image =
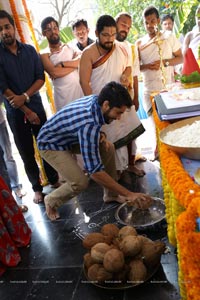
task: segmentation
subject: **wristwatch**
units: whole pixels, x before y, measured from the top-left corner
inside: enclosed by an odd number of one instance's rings
[[[167,59],[164,63],[164,66],[167,67],[169,66],[169,61]]]
[[[28,103],[30,102],[30,98],[27,93],[24,92],[23,94],[26,98],[25,102]]]

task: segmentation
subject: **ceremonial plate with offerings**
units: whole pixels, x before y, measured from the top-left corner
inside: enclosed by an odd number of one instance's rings
[[[83,247],[88,251],[84,254],[83,261],[83,271],[86,278],[85,283],[90,283],[100,288],[121,290],[131,288],[142,284],[149,280],[157,271],[160,266],[161,255],[165,253],[167,248],[165,243],[163,241],[159,240],[154,241],[146,236],[139,234],[133,226],[124,226],[120,228],[115,224],[107,223],[102,226],[98,232],[93,232],[85,236],[83,240]]]
[[[147,209],[142,210],[137,208],[133,206],[130,206],[126,203],[121,204],[116,211],[115,218],[116,216],[117,221],[124,225],[128,225],[132,226],[137,229],[145,229],[151,226],[156,224],[161,221],[165,218],[165,205],[163,200],[159,198],[155,197],[152,197],[153,201],[150,207]]]

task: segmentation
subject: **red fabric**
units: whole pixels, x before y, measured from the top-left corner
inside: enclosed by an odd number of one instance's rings
[[[11,192],[0,175],[0,275],[6,270],[6,266],[16,266],[20,262],[21,258],[17,247],[21,247],[26,246],[29,244],[31,237],[31,231],[26,222],[22,213],[13,197]]]
[[[182,73],[184,75],[189,75],[194,72],[197,71],[200,73],[200,69],[198,64],[193,53],[191,48],[188,48],[184,57]]]

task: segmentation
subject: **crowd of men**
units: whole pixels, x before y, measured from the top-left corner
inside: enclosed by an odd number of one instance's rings
[[[115,18],[109,15],[102,15],[97,19],[95,31],[95,41],[88,36],[89,32],[87,21],[83,19],[77,20],[72,25],[75,41],[65,44],[61,42],[58,22],[52,17],[45,18],[41,23],[42,35],[47,38],[48,48],[38,54],[33,46],[17,41],[14,19],[5,11],[0,9],[0,90],[6,111],[7,120],[13,135],[16,146],[23,161],[26,173],[34,191],[34,203],[44,202],[49,220],[60,218],[58,208],[70,199],[88,187],[88,178],[85,173],[104,188],[103,202],[107,203],[111,201],[124,202],[144,208],[151,204],[151,196],[141,193],[133,193],[117,182],[124,170],[132,172],[139,176],[144,176],[145,172],[135,166],[135,160],[137,149],[135,139],[145,131],[144,127],[136,112],[139,107],[138,94],[138,76],[142,74],[144,89],[143,100],[142,104],[148,116],[150,128],[155,131],[150,96],[153,91],[161,91],[168,84],[174,82],[174,67],[182,63],[184,54],[187,48],[198,44],[200,24],[200,7],[196,12],[196,26],[193,31],[187,34],[182,45],[173,33],[173,18],[169,15],[161,20],[157,8],[149,5],[143,12],[142,17],[146,34],[137,40],[134,46],[127,39],[132,23],[132,16],[126,12],[119,13]],[[1,158],[7,162],[11,161],[9,174],[12,189],[17,193],[19,197],[23,197],[14,160],[10,148],[9,136],[6,131],[7,151],[0,140]],[[45,81],[45,72],[50,76],[53,86],[56,112],[51,118],[47,119],[41,96],[39,92]],[[55,190],[44,197],[38,164],[35,158],[34,137],[37,142],[45,172],[49,182]],[[82,159],[82,166],[78,161],[78,157],[81,153]],[[160,22],[163,29],[159,30]],[[3,118],[4,130],[6,130]]]

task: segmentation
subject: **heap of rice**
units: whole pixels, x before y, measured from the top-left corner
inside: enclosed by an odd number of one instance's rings
[[[166,133],[166,134],[164,137],[164,142],[173,146],[186,147],[196,147],[194,148],[200,147],[200,121],[196,121],[190,125],[186,125],[182,127]]]

